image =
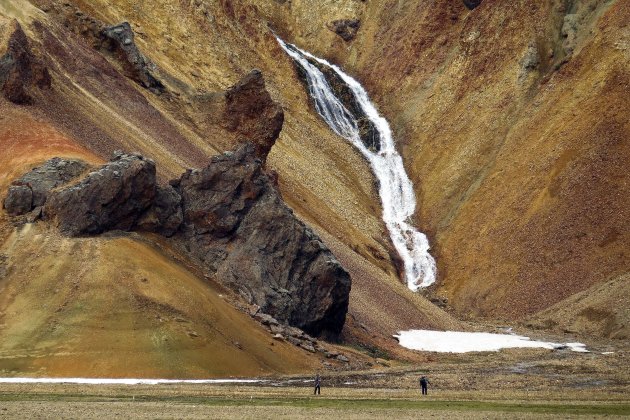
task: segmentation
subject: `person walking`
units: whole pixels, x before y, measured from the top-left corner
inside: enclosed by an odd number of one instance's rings
[[[427,395],[428,385],[430,383],[427,378],[426,376],[422,376],[419,381],[421,387],[422,395]]]
[[[314,391],[314,395],[320,395],[321,393],[321,379],[319,374],[317,374],[314,383],[314,387],[315,385]]]

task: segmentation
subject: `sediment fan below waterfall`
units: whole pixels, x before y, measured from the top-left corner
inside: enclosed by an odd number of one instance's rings
[[[414,291],[435,283],[436,267],[434,259],[429,253],[429,243],[427,237],[409,222],[415,211],[416,202],[413,186],[405,171],[401,156],[397,152],[388,122],[380,115],[360,84],[337,67],[277,38],[284,50],[293,58],[305,80],[311,97],[319,114],[333,131],[353,144],[368,161],[379,183],[379,193],[383,209],[383,218],[393,243],[404,263],[405,279],[409,288]],[[372,126],[376,134],[365,133]]]

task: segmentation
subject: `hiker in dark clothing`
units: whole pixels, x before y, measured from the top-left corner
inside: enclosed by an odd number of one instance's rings
[[[315,384],[314,395],[320,395],[321,393],[320,387],[321,385],[321,381],[320,376],[321,375],[317,374],[315,379],[314,386]]]
[[[426,376],[422,376],[419,381],[421,387],[422,393],[422,395],[427,395],[428,386],[429,382]]]

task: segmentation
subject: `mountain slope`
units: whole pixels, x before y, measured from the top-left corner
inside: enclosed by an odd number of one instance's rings
[[[114,149],[136,151],[156,160],[160,179],[167,180],[187,168],[204,166],[210,156],[235,146],[243,137],[226,128],[217,104],[225,89],[255,67],[262,68],[268,91],[285,107],[285,125],[266,165],[277,172],[283,198],[334,250],[355,279],[351,294],[350,321],[343,334],[348,339],[382,347],[393,355],[416,359],[417,355],[400,348],[391,335],[399,330],[417,327],[458,329],[458,322],[422,297],[414,295],[401,284],[390,258],[392,251],[385,228],[382,224],[375,185],[367,165],[352,147],[332,134],[309,107],[309,101],[295,74],[290,59],[282,52],[255,8],[243,7],[239,13],[249,13],[250,20],[237,19],[226,5],[215,5],[215,31],[206,42],[209,22],[191,5],[163,2],[173,12],[167,15],[159,8],[136,9],[129,2],[85,3],[19,1],[19,6],[0,2],[0,13],[9,19],[16,18],[28,36],[33,55],[48,68],[52,82],[47,89],[32,89],[33,103],[27,106],[17,106],[0,98],[0,106],[11,118],[2,123],[3,146],[8,146],[7,162],[0,174],[3,190],[13,180],[33,166],[53,156],[75,157],[98,163],[108,159]],[[131,21],[139,48],[154,64],[152,71],[165,87],[165,92],[160,94],[144,88],[130,77],[120,56],[97,44],[98,28],[124,21]],[[151,375],[165,374],[196,375],[203,371],[219,375],[206,366],[212,358],[194,361],[191,355],[190,363],[197,370],[184,372],[183,365],[169,364],[171,371],[156,371]],[[68,329],[56,338],[58,343],[71,338],[89,355],[98,345]],[[263,359],[255,353],[247,371],[258,363],[266,371],[285,371],[276,365],[274,357]],[[5,254],[18,265],[28,241],[19,242]],[[2,213],[0,229],[4,242],[18,233]],[[310,364],[290,363],[287,369],[309,369]],[[86,248],[100,246],[97,239],[82,242]],[[142,317],[150,308],[141,307],[132,317]],[[53,363],[46,367],[50,373],[63,371]],[[118,374],[114,367],[100,366],[103,372]],[[229,343],[213,352],[218,359]],[[84,306],[87,313],[100,311],[98,307]],[[118,337],[114,327],[115,319],[111,319],[112,337]],[[129,300],[128,291],[120,291],[122,298]],[[234,371],[246,375],[245,366]],[[20,346],[6,349],[9,354]],[[24,361],[23,367],[35,366]]]
[[[460,329],[463,324],[422,297],[407,290],[400,281],[387,232],[381,220],[377,190],[367,164],[352,147],[333,134],[317,116],[291,62],[278,45],[270,28],[288,40],[342,66],[362,82],[391,124],[418,196],[417,224],[431,239],[439,270],[439,283],[430,293],[446,296],[457,317],[530,321],[545,327],[567,328],[582,333],[621,337],[628,307],[626,299],[611,323],[592,315],[613,301],[611,290],[627,295],[628,253],[628,156],[629,63],[628,4],[622,1],[583,0],[540,2],[486,0],[471,12],[459,1],[434,0],[422,2],[331,0],[179,2],[167,0],[157,2],[21,0],[0,2],[0,15],[18,20],[31,40],[34,53],[50,71],[51,88],[33,91],[33,104],[19,107],[0,98],[3,146],[9,145],[0,174],[1,189],[31,166],[57,154],[97,162],[108,158],[114,149],[134,150],[156,160],[163,182],[190,167],[203,167],[210,156],[231,148],[245,137],[224,125],[219,97],[253,68],[260,68],[271,96],[285,108],[285,123],[266,165],[276,171],[283,198],[303,221],[311,225],[353,277],[349,317],[343,336],[349,340],[388,349],[394,356],[417,357],[399,349],[391,334],[407,328]],[[151,62],[147,68],[165,86],[162,93],[141,86],[119,54],[101,42],[100,29],[129,20],[139,49]],[[333,20],[360,20],[355,39],[344,40],[334,32]],[[246,369],[276,370],[274,355],[255,354]],[[0,226],[3,241],[14,241],[18,232],[1,213]],[[190,355],[192,376],[213,360]],[[9,259],[25,256],[28,240],[6,252]],[[221,339],[210,353],[220,358],[231,347]],[[129,283],[119,297],[129,303],[136,284]],[[136,249],[136,240],[118,238],[123,249]],[[98,241],[85,240],[85,248],[110,249]],[[182,331],[167,331],[174,341],[185,343]],[[133,315],[141,319],[153,310],[149,305]],[[90,352],[93,344],[83,335],[81,346]],[[563,321],[548,312],[562,307]],[[311,368],[296,361],[290,371]],[[218,316],[223,324],[248,329]],[[129,260],[123,264],[142,266],[143,260]],[[192,314],[199,324],[209,314]],[[170,363],[173,373],[184,366]],[[579,299],[593,290],[591,300]]]
[[[542,2],[485,0],[471,12],[460,2],[438,0],[422,2],[336,2],[332,16],[362,21],[356,38],[348,43],[326,28],[330,15],[314,19],[303,1],[294,6],[270,6],[269,16],[278,28],[302,46],[343,65],[359,77],[392,124],[419,198],[418,225],[429,234],[439,267],[438,293],[444,293],[460,316],[520,320],[587,289],[611,281],[630,270],[627,248],[630,238],[627,210],[630,204],[628,184],[630,84],[629,32],[630,6],[624,1],[583,0]],[[584,324],[578,331],[606,334],[601,328]],[[629,284],[616,282],[624,294]]]

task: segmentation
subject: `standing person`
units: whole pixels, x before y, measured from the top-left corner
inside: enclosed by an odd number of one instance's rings
[[[428,386],[429,382],[426,376],[422,376],[419,380],[422,392],[422,395],[427,395]]]
[[[314,395],[320,395],[321,393],[321,388],[320,390],[321,384],[321,379],[319,374],[317,374],[314,383],[315,386],[314,391]]]

